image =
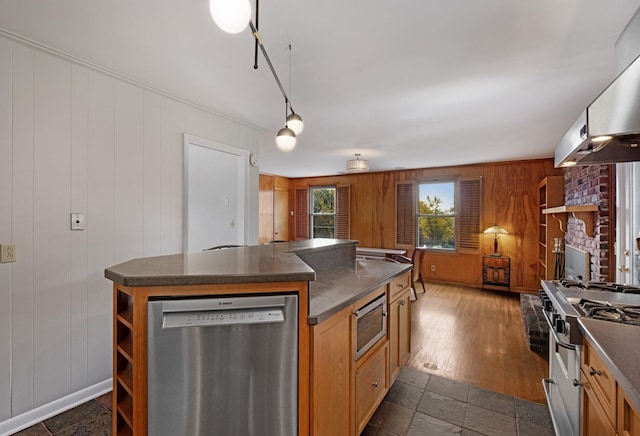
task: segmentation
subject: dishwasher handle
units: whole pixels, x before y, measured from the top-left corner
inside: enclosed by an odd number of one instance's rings
[[[245,297],[217,298],[196,299],[168,300],[150,302],[149,304],[162,304],[162,329],[198,327],[231,326],[236,325],[263,324],[283,323],[285,319],[284,309],[286,300],[286,296],[262,296],[254,297],[249,296]]]

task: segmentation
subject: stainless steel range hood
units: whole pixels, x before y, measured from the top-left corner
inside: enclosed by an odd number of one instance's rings
[[[640,161],[640,56],[622,73],[605,90],[580,116],[565,135],[555,150],[555,167],[578,165],[603,164],[622,162]]]

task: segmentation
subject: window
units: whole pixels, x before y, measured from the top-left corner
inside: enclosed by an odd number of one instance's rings
[[[480,246],[481,178],[461,178],[452,180],[425,181],[417,183],[410,181],[404,181],[396,183],[396,247],[411,249],[413,245],[424,246],[435,250],[454,251],[478,251]]]
[[[418,194],[417,245],[433,249],[456,250],[456,231],[455,182],[428,182],[426,183],[420,183],[418,187]]]
[[[296,240],[311,238],[327,238],[350,239],[350,222],[349,218],[350,202],[350,189],[349,184],[333,186],[317,186],[296,189],[295,212],[295,234]]]
[[[336,187],[310,187],[311,231],[311,238],[335,238],[336,206]]]

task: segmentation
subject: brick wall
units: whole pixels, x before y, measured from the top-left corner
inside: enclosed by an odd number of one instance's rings
[[[569,214],[567,218],[567,226],[565,236],[566,244],[579,248],[590,253],[591,263],[591,281],[607,281],[613,253],[612,246],[615,235],[609,235],[610,211],[610,202],[614,200],[609,198],[610,186],[610,177],[614,177],[608,165],[590,165],[569,168],[564,170],[565,200],[565,205],[578,205],[593,204],[598,205],[599,209],[594,215],[594,229],[589,229],[588,233],[592,233],[594,237],[589,237],[585,228],[585,223]]]

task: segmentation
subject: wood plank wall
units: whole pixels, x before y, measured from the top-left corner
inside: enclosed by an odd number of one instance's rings
[[[553,159],[532,160],[445,167],[292,179],[279,178],[279,183],[287,182],[290,193],[289,202],[293,209],[295,189],[314,185],[341,184],[348,183],[351,187],[351,206],[350,210],[351,238],[359,241],[360,245],[372,247],[395,247],[395,185],[396,181],[439,179],[455,177],[483,177],[481,230],[497,223],[510,233],[500,239],[499,251],[511,258],[511,286],[514,291],[536,291],[539,287],[536,273],[538,242],[538,183],[545,177],[551,175],[562,175],[562,170],[553,168]],[[481,235],[481,250],[475,254],[429,253],[425,258],[422,270],[424,279],[476,286],[481,286],[481,256],[493,252],[493,241],[492,237]],[[290,234],[293,234],[294,217],[290,217]],[[263,177],[275,177],[261,175],[261,196],[263,187]],[[435,265],[435,272],[431,272],[431,265]],[[260,215],[262,220],[263,210],[261,205]],[[269,215],[265,208],[265,216]]]
[[[281,176],[265,174],[260,174],[259,179],[259,243],[262,244],[272,240],[279,239],[274,233],[276,227],[274,220],[275,204],[274,206],[275,196],[274,191],[277,189],[289,189],[290,180]],[[294,224],[288,222],[283,224],[290,227]],[[295,203],[290,199],[288,204],[292,205]],[[290,230],[289,235],[293,234]]]
[[[252,128],[79,62],[0,34],[0,243],[16,243],[17,262],[0,265],[0,434],[11,433],[14,426],[65,408],[98,392],[112,377],[112,283],[103,277],[105,267],[133,258],[183,252],[183,136],[185,132],[257,153],[259,132]],[[250,243],[257,242],[258,170],[251,167],[248,203]],[[69,231],[71,213],[85,213],[85,231]]]

